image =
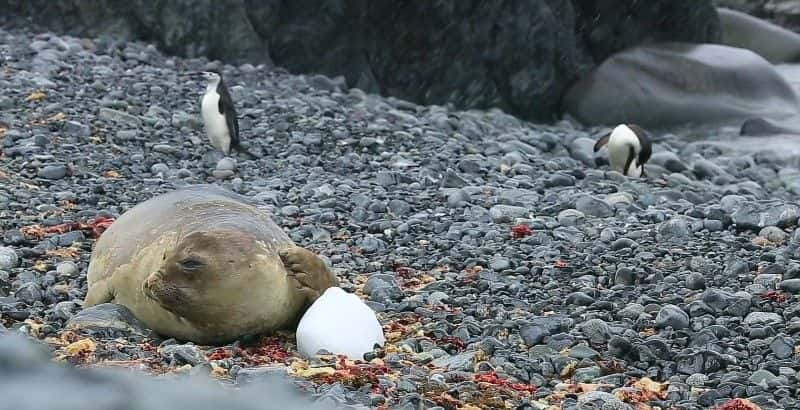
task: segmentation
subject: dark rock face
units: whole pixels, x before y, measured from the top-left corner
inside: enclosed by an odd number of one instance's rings
[[[366,48],[375,52],[369,64],[382,92],[426,104],[439,104],[450,102],[463,107],[498,107],[508,112],[521,113],[551,113],[560,93],[560,84],[564,84],[574,72],[575,59],[572,8],[569,2],[548,0],[507,2],[501,8],[494,2],[467,1],[407,3],[390,1],[369,2],[365,26],[370,31],[364,38],[378,39]],[[377,22],[392,22],[387,27]]]
[[[489,2],[470,0],[427,2],[313,0],[218,0],[214,1],[116,0],[104,1],[0,0],[0,8],[10,11],[4,24],[40,24],[47,29],[79,36],[109,35],[124,39],[139,39],[154,43],[168,53],[189,57],[201,56],[233,63],[273,63],[296,73],[316,73],[334,77],[342,74],[350,86],[423,104],[452,104],[460,108],[497,108],[530,120],[552,120],[557,118],[560,97],[565,87],[612,53],[643,41],[712,41],[719,36],[718,18],[710,0],[664,0],[644,2],[634,0],[574,1],[544,0]]]
[[[81,36],[94,37],[107,35],[119,40],[140,39],[154,44],[168,53],[188,57],[204,56],[234,61],[269,62],[267,43],[256,30],[251,18],[266,26],[274,26],[277,14],[270,13],[280,2],[272,0],[259,1],[251,0],[176,0],[172,1],[124,0],[60,0],[56,1],[38,0],[1,0],[0,6],[11,15],[28,18],[33,22],[51,30]],[[30,24],[26,21],[16,20],[3,23]]]
[[[717,42],[720,35],[719,19],[710,1],[651,1],[647,2],[608,0],[572,0],[576,10],[577,31],[580,39],[597,64],[612,54],[635,44],[666,41],[685,42]]]

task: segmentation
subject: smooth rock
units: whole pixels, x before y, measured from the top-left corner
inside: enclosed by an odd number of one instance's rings
[[[20,261],[19,257],[14,249],[9,247],[0,247],[0,269],[4,270],[16,268],[19,265]]]
[[[80,311],[66,322],[65,328],[72,330],[82,331],[107,337],[120,337],[135,336],[142,337],[150,335],[151,331],[135,318],[131,312],[124,306],[112,303],[103,303]]]
[[[678,307],[674,305],[666,305],[660,309],[655,320],[655,327],[659,328],[672,327],[675,331],[689,327],[690,323],[688,314]]]

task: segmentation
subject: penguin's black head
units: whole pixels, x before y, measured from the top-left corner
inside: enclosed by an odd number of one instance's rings
[[[179,76],[184,77],[200,80],[200,79],[208,81],[213,81],[221,79],[221,74],[217,71],[192,71],[179,74]]]
[[[204,79],[209,82],[216,82],[220,80],[221,80],[221,74],[217,71],[202,71],[201,74]]]

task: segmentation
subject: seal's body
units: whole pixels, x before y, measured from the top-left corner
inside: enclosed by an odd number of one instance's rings
[[[125,305],[140,320],[158,334],[202,344],[226,343],[242,336],[267,333],[296,324],[305,309],[327,288],[337,284],[335,276],[316,255],[293,244],[290,238],[263,212],[238,195],[213,186],[199,185],[162,194],[139,204],[125,213],[106,230],[95,245],[87,274],[88,288],[84,307],[110,302]]]

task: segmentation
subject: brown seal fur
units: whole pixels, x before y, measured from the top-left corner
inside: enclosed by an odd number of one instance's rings
[[[240,196],[220,188],[208,185],[197,185],[156,196],[128,210],[105,231],[95,245],[87,274],[88,288],[84,308],[106,302],[118,303],[129,308],[136,317],[160,335],[202,344],[226,343],[243,336],[263,334],[295,325],[304,311],[326,288],[337,285],[337,279],[320,258],[310,251],[295,245],[282,229],[275,224],[268,215]]]

